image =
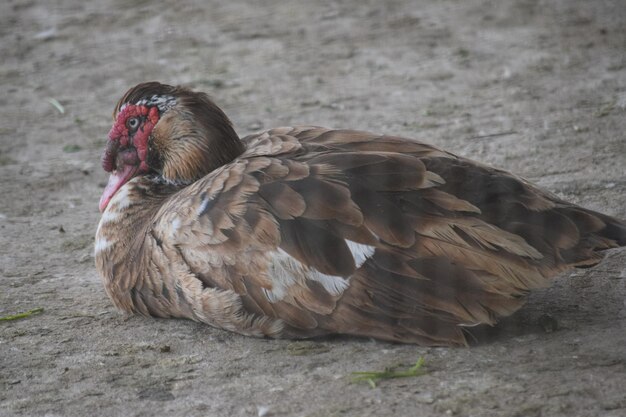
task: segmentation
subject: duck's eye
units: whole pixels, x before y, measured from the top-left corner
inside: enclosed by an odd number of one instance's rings
[[[132,117],[127,120],[126,125],[129,130],[131,133],[135,131],[136,131],[139,126],[140,122],[138,118],[136,117]]]

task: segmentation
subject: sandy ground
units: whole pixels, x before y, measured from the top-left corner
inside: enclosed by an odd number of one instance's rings
[[[476,345],[469,349],[424,348],[342,337],[311,342],[254,340],[186,321],[169,321],[120,316],[109,303],[93,265],[93,237],[99,216],[97,203],[107,177],[98,165],[115,101],[130,86],[147,79],[186,85],[209,92],[233,119],[241,135],[277,125],[308,124],[363,129],[418,138],[523,175],[569,200],[626,219],[626,8],[621,0],[498,1],[494,0],[293,2],[264,1],[261,8],[240,0],[171,2],[166,8],[147,1],[4,0],[0,10],[0,317],[40,307],[44,312],[22,320],[0,321],[0,416],[427,416],[625,416],[626,412],[626,250],[613,250],[599,267],[560,277],[552,288],[534,293],[525,309],[490,332],[477,335]],[[413,364],[421,355],[426,359],[426,376],[383,381],[375,388],[350,382],[350,372]],[[48,99],[56,99],[64,108],[63,115]]]

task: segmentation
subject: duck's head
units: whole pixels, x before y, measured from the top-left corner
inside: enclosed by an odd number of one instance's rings
[[[217,168],[233,160],[243,152],[244,148],[227,116],[205,93],[195,92],[183,87],[177,87],[154,82],[148,82],[137,85],[126,92],[116,105],[113,115],[114,120],[102,158],[102,168],[111,174],[99,204],[100,211],[104,211],[114,194],[132,178],[142,175],[155,175],[170,183],[183,185],[191,183]]]

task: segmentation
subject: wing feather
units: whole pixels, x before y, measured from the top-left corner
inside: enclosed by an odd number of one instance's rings
[[[574,265],[592,265],[601,259],[597,251],[626,240],[626,227],[621,222],[564,202],[512,175],[460,158],[429,145],[402,138],[352,131],[305,127],[275,129],[245,138],[246,152],[234,162],[219,169],[172,197],[158,214],[154,232],[179,251],[189,270],[206,288],[232,292],[247,317],[245,332],[259,319],[264,327],[257,332],[273,335],[279,325],[283,334],[301,337],[340,332],[431,345],[466,344],[461,325],[490,324],[520,307],[528,290],[546,285],[551,277]],[[353,250],[365,247],[356,264]],[[142,303],[145,310],[165,308]]]

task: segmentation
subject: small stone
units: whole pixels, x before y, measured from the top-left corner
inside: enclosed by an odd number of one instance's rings
[[[432,404],[435,400],[431,392],[423,392],[421,393],[420,393],[415,396],[415,400],[418,402],[426,404]]]
[[[558,324],[557,320],[553,317],[547,314],[542,314],[537,321],[540,327],[541,326],[545,333],[551,333],[557,330],[558,330]]]
[[[57,30],[54,28],[50,28],[39,32],[35,34],[33,38],[37,40],[40,40],[45,41],[54,39],[57,35]]]
[[[255,121],[254,121],[247,126],[247,129],[251,131],[259,130],[263,128],[263,124],[261,121],[257,120]]]
[[[79,259],[79,263],[84,263],[90,261],[94,255],[90,252],[82,255]]]
[[[168,345],[164,345],[160,347],[160,352],[163,353],[169,353],[171,351],[171,347]]]

